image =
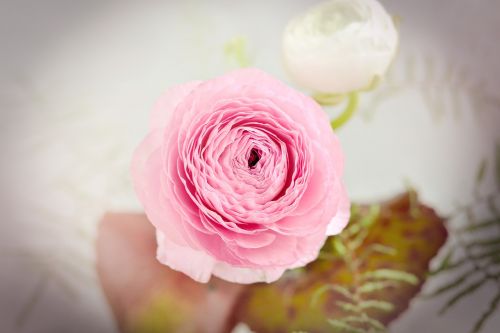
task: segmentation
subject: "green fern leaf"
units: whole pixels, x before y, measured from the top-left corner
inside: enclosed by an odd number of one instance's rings
[[[384,325],[379,321],[375,319],[368,317],[366,315],[362,316],[348,316],[342,319],[342,321],[349,323],[365,325],[370,327],[374,329],[379,332],[381,331],[385,331],[386,329]],[[370,332],[372,331],[367,331]]]
[[[365,300],[367,301],[363,301],[359,302],[358,307],[362,310],[367,310],[374,309],[386,312],[390,312],[394,309],[394,305],[391,303],[385,301],[375,300]]]
[[[482,222],[475,224],[473,224],[462,229],[461,230],[461,231],[470,232],[482,230],[489,227],[497,225],[500,225],[500,218],[497,218],[493,219]]]
[[[347,312],[359,313],[361,312],[360,308],[356,305],[348,302],[340,301],[336,301],[335,304],[344,311]]]
[[[478,333],[482,328],[485,322],[488,320],[498,307],[500,303],[500,290],[499,290],[494,298],[492,299],[488,308],[482,315],[476,323],[472,331],[474,333]]]
[[[344,333],[366,333],[365,330],[354,327],[345,322],[345,321],[337,319],[328,319],[328,323],[332,326],[337,330],[339,330],[335,332]]]
[[[350,300],[354,300],[354,297],[351,291],[345,287],[340,285],[333,285],[330,284],[322,286],[316,290],[311,298],[311,305],[314,306],[316,305],[319,299],[322,295],[328,291],[333,291],[338,293]]]
[[[496,146],[495,156],[496,178],[497,186],[500,190],[500,143],[497,143]]]
[[[451,271],[455,269],[463,266],[468,263],[468,259],[464,257],[454,262],[448,263],[442,263],[436,270],[432,271],[429,272],[429,275],[436,275],[440,273],[447,272]]]
[[[347,250],[346,246],[345,246],[340,238],[341,237],[335,237],[332,239],[332,243],[335,250],[338,255],[343,256],[346,254]]]
[[[419,282],[419,279],[413,274],[398,270],[388,269],[377,269],[379,270],[370,271],[363,274],[362,277],[363,280],[387,280],[400,281],[415,285]]]
[[[395,285],[394,281],[380,281],[378,282],[368,282],[361,285],[358,289],[358,290],[360,294],[364,294],[371,293],[376,291],[380,291],[387,288],[388,287],[393,286]]]
[[[486,280],[485,278],[482,278],[478,280],[477,281],[470,284],[452,297],[439,311],[439,314],[443,314],[464,297],[472,293],[482,286]]]
[[[455,279],[447,283],[425,297],[430,298],[440,295],[461,285],[465,282],[466,282],[468,278],[477,272],[475,268],[472,268],[459,276]]]
[[[450,248],[445,256],[440,263],[436,269],[432,270],[430,270],[428,274],[429,276],[436,275],[446,270],[450,267],[454,251],[454,247]]]
[[[379,216],[381,208],[380,205],[371,205],[369,209],[369,211],[367,215],[360,220],[360,223],[362,227],[367,228],[371,226],[372,226]]]
[[[489,259],[498,257],[500,254],[500,248],[493,248],[495,249],[491,250],[488,249],[472,256],[472,258],[478,261],[485,259]]]
[[[483,180],[486,173],[487,165],[487,160],[485,159],[483,159],[480,164],[480,165],[476,174],[476,184],[477,186],[481,184]]]
[[[500,237],[496,237],[494,238],[490,238],[477,240],[473,241],[466,245],[466,247],[471,249],[476,248],[491,247],[500,246]]]
[[[351,250],[355,250],[359,248],[364,242],[369,233],[369,229],[365,228],[364,228],[359,231],[359,232],[349,243],[349,249]]]
[[[368,250],[382,254],[393,256],[397,254],[397,250],[391,247],[380,244],[375,243],[368,247]]]

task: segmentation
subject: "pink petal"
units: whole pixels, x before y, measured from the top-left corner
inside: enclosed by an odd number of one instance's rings
[[[202,82],[200,81],[192,81],[190,82],[174,86],[168,89],[160,98],[156,103],[151,114],[150,119],[150,129],[153,130],[160,128],[164,128],[168,124],[169,120],[178,104],[197,86]]]

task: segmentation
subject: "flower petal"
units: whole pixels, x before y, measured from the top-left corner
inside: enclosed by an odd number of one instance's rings
[[[259,282],[264,282],[269,283],[273,282],[277,280],[281,277],[285,270],[285,268],[257,269],[243,268],[232,266],[223,262],[216,262],[213,273],[216,276],[222,279],[235,283],[247,284]]]
[[[198,282],[205,283],[209,281],[216,262],[211,256],[202,251],[196,250],[187,246],[181,246],[171,242],[169,237],[165,237],[165,234],[157,230],[156,234],[158,246],[157,251],[157,258],[161,263],[166,265],[175,270],[182,272]]]
[[[328,225],[326,233],[329,236],[336,235],[340,233],[347,225],[349,221],[350,215],[350,203],[347,192],[344,185],[341,185],[341,188],[339,192],[339,203],[336,214]]]
[[[201,81],[193,81],[183,84],[177,85],[168,89],[160,98],[156,103],[151,114],[150,119],[150,129],[154,130],[158,128],[163,128],[167,125],[172,114],[174,110],[177,106],[195,87],[199,85]]]

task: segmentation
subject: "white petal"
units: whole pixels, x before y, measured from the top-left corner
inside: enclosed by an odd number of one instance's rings
[[[330,222],[327,228],[326,235],[330,236],[339,234],[347,225],[349,221],[350,215],[350,202],[348,198],[347,192],[343,184],[341,190],[344,194],[340,196],[340,200],[336,215],[334,217]]]
[[[376,0],[329,0],[321,3],[313,7],[303,15],[291,21],[286,28],[283,39],[283,49],[285,65],[290,75],[299,85],[314,91],[330,93],[344,93],[366,88],[370,85],[376,76],[383,77],[391,63],[397,49],[398,35],[392,19]]]
[[[201,251],[193,249],[187,246],[182,246],[172,242],[161,232],[157,230],[156,234],[158,247],[157,250],[157,258],[161,263],[166,265],[175,270],[182,272],[198,282],[205,283],[209,281],[216,262],[211,256]]]
[[[236,267],[230,265],[222,262],[216,262],[213,273],[216,276],[227,281],[235,283],[247,284],[259,282],[265,282],[269,283],[273,282],[277,280],[281,277],[285,270],[284,268],[262,269],[255,269]]]

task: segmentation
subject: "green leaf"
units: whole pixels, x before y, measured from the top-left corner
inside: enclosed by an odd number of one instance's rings
[[[379,217],[381,208],[380,205],[371,205],[368,213],[365,217],[361,219],[361,224],[365,227],[367,228],[373,225],[373,224],[378,218]]]
[[[491,214],[495,216],[499,216],[500,214],[500,212],[496,206],[495,200],[496,198],[496,196],[490,196],[487,201],[487,205]]]
[[[380,254],[390,256],[394,256],[397,254],[397,250],[395,248],[378,243],[374,243],[366,246],[366,250],[362,253],[361,254],[359,258],[362,260],[365,260],[371,256],[378,254]]]
[[[496,144],[495,158],[496,178],[497,186],[500,190],[500,143],[499,143]]]
[[[460,300],[464,297],[472,293],[476,290],[483,285],[486,280],[485,278],[481,278],[475,282],[471,283],[466,287],[456,294],[439,310],[439,314],[443,314],[450,308]]]
[[[355,298],[353,294],[346,287],[339,285],[333,285],[332,288],[332,290],[337,292],[342,295],[348,299],[352,300]]]
[[[459,286],[465,282],[468,278],[477,272],[478,271],[474,268],[472,269],[467,271],[453,280],[445,284],[430,294],[426,296],[428,298],[437,296],[442,294]]]
[[[493,226],[500,224],[500,217],[499,219],[498,217],[491,220],[484,221],[479,223],[468,226],[460,230],[467,232],[471,232],[480,230]]]
[[[375,300],[367,300],[365,301],[360,301],[358,305],[360,309],[365,310],[374,309],[386,312],[390,312],[394,309],[394,305],[390,303],[385,301]]]
[[[339,285],[324,285],[320,287],[313,293],[313,294],[311,298],[311,306],[315,306],[317,303],[319,299],[325,292],[330,291],[336,292],[348,299],[353,301],[354,297],[354,296],[348,289],[343,286]]]
[[[361,316],[348,316],[344,318],[343,319],[344,322],[350,323],[354,323],[358,324],[367,325],[377,330],[378,331],[385,331],[385,326],[379,321],[375,319],[369,317],[365,315]],[[371,332],[371,330],[370,330],[366,332]]]
[[[394,281],[381,281],[379,282],[368,282],[363,284],[359,287],[358,291],[360,294],[364,294],[382,290],[390,286],[394,286]]]
[[[337,319],[329,319],[328,321],[330,325],[334,327],[337,331],[334,332],[351,333],[367,333],[362,329],[360,329],[350,325],[344,321]]]
[[[482,252],[475,254],[471,256],[472,259],[478,261],[485,259],[489,259],[498,257],[500,254],[500,248],[494,248],[493,246],[493,249],[489,248],[486,248],[486,250]]]
[[[438,267],[434,270],[429,271],[429,275],[435,275],[447,269],[450,265],[451,260],[453,256],[453,253],[454,249],[452,248],[450,248],[447,253],[446,255],[441,262]]]
[[[340,256],[344,256],[345,255],[347,251],[346,247],[343,243],[340,237],[334,237],[332,241],[334,249]]]
[[[349,250],[353,251],[354,250],[358,249],[364,242],[369,233],[368,228],[363,227],[359,232],[354,238],[354,239],[349,242]]]
[[[487,248],[491,247],[500,246],[500,237],[494,237],[496,238],[492,238],[477,240],[475,240],[467,244],[466,247],[470,249],[475,248],[482,248],[486,247]]]
[[[348,302],[340,301],[336,301],[335,304],[344,311],[347,312],[359,313],[361,312],[358,306],[354,304]]]
[[[500,303],[500,290],[499,290],[494,298],[492,299],[488,308],[481,316],[480,318],[476,323],[474,327],[472,332],[475,333],[479,333],[482,328],[484,324],[488,319],[495,311]]]
[[[484,178],[486,172],[487,166],[487,160],[485,159],[483,159],[480,164],[476,174],[476,185],[480,185],[482,182]]]
[[[439,274],[443,272],[447,272],[463,266],[464,265],[469,262],[465,257],[460,259],[455,262],[446,262],[448,263],[443,262],[437,269],[429,272],[430,276]]]
[[[373,280],[371,279],[380,280],[391,280],[405,282],[410,284],[415,285],[419,282],[419,279],[413,274],[398,270],[388,269],[380,269],[376,270],[367,272],[362,275],[362,279],[367,280]]]
[[[397,254],[397,250],[392,247],[391,247],[381,244],[376,243],[371,245],[367,248],[375,252],[388,255],[393,256]]]

